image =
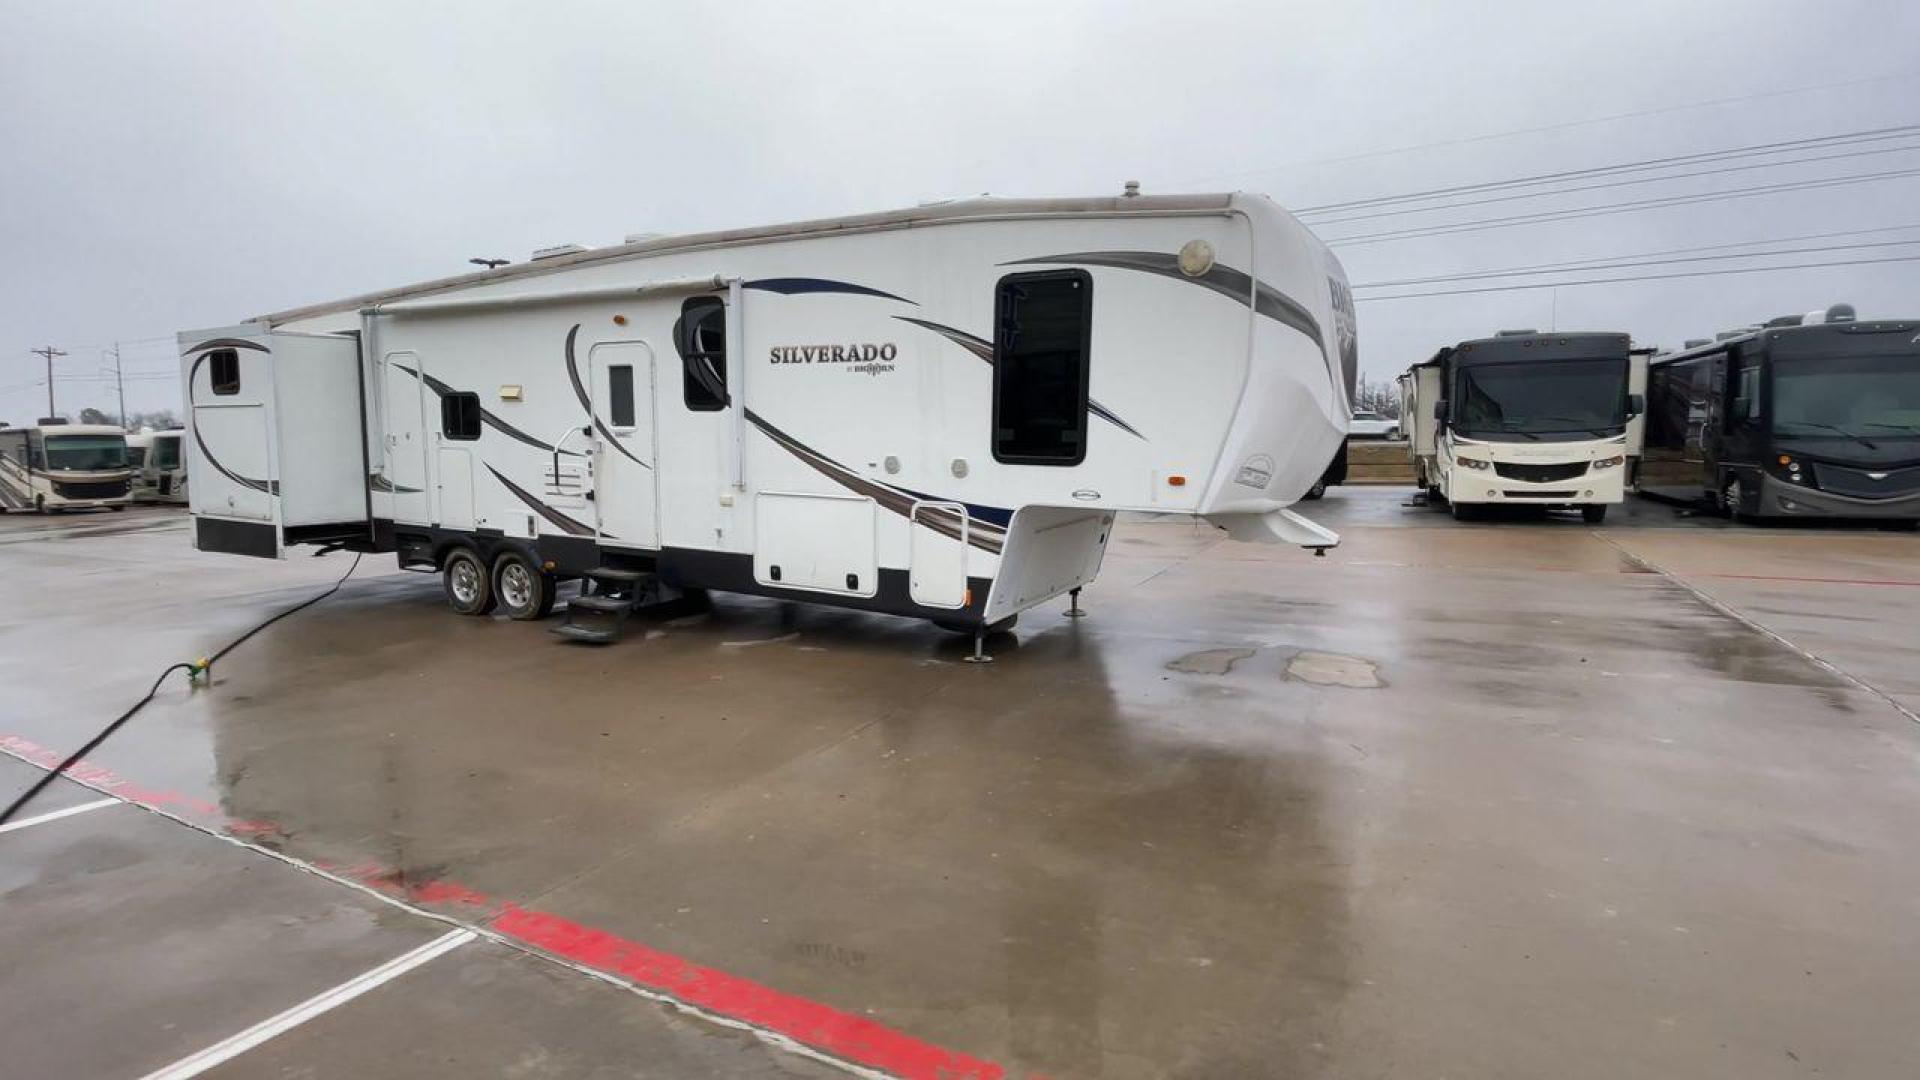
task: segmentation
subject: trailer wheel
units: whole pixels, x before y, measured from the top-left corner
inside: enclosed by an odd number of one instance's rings
[[[1581,506],[1581,515],[1584,523],[1596,525],[1603,523],[1607,515],[1608,507],[1603,504],[1590,504]]]
[[[456,548],[448,554],[443,562],[443,589],[450,607],[459,615],[482,616],[492,611],[496,604],[495,592],[485,565],[476,553],[465,548]]]
[[[493,591],[498,600],[501,611],[516,620],[527,621],[543,619],[551,613],[554,604],[557,582],[553,575],[538,568],[530,558],[519,551],[507,550],[496,558],[493,573]]]

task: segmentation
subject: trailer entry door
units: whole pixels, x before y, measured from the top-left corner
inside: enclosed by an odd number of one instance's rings
[[[597,530],[601,543],[652,550],[659,548],[655,464],[654,356],[650,347],[641,341],[598,343],[590,351],[594,504],[597,510]]]

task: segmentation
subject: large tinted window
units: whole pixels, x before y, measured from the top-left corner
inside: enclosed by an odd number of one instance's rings
[[[47,464],[50,469],[81,470],[125,469],[128,465],[127,445],[123,436],[107,434],[87,435],[50,435],[45,438]]]
[[[1001,279],[997,289],[992,451],[1001,462],[1052,465],[1073,465],[1085,459],[1091,314],[1091,277],[1078,270],[1014,275]]]
[[[171,438],[162,437],[154,440],[152,446],[153,463],[156,468],[166,470],[178,468],[180,464],[180,441],[177,437]]]
[[[1604,358],[1462,365],[1458,373],[1458,396],[1454,406],[1455,426],[1467,432],[1540,434],[1593,432],[1603,433],[1623,427],[1628,363],[1624,359]]]
[[[1920,435],[1920,353],[1780,358],[1775,361],[1773,376],[1773,427],[1776,434],[1800,437],[1830,437],[1897,438]]]
[[[683,399],[688,409],[695,411],[718,411],[726,406],[728,399],[726,383],[726,323],[724,302],[716,297],[693,297],[686,300],[675,328],[675,345],[683,365]]]

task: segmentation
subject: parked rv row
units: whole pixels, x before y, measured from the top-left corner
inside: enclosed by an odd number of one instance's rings
[[[1920,320],[1857,321],[1850,306],[1838,305],[1825,311],[1780,318],[1667,353],[1634,348],[1626,334],[1512,331],[1447,347],[1399,377],[1402,414],[1417,479],[1427,502],[1463,519],[1492,504],[1575,508],[1595,524],[1631,490],[1712,507],[1737,518],[1860,518],[1911,524],[1920,520]]]
[[[180,430],[129,434],[117,426],[49,421],[30,427],[0,426],[0,511],[54,512],[100,508],[119,511],[132,502],[186,503],[187,471]]]

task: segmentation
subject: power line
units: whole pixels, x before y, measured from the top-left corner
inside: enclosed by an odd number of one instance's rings
[[[1239,177],[1265,175],[1297,167],[1335,164],[1505,139],[1691,110],[1891,81],[1902,81],[1920,76],[1920,69],[1886,75],[1767,91],[1731,97],[1703,100],[1655,108],[1458,138],[1316,159],[1305,159],[1264,168],[1215,174],[1186,180],[1162,181],[1166,186],[1175,187]]]
[[[1920,239],[1856,244],[1814,246],[1770,251],[1691,256],[1682,258],[1653,259],[1632,261],[1604,261],[1597,265],[1556,267],[1552,269],[1578,269],[1605,270],[1711,261],[1764,258],[1798,254],[1871,249],[1920,244]],[[1515,268],[1507,270],[1474,272],[1351,285],[1352,289],[1375,289],[1482,279],[1533,275],[1553,271],[1534,268]]]
[[[1583,279],[1401,294],[1386,296],[1355,297],[1355,302],[1368,302],[1500,292],[1521,291],[1615,283],[1626,283],[1699,277],[1772,272],[1779,271],[1920,261],[1920,255],[1870,259],[1848,260],[1765,267],[1733,268],[1607,278]]]
[[[1834,146],[1904,138],[1920,131],[1920,123],[1892,127],[1782,141],[1607,165],[1445,187],[1395,195],[1372,197],[1294,209],[1297,217],[1404,201],[1416,201],[1502,188],[1541,185],[1571,179],[1622,172],[1641,171],[1723,159],[1727,160],[1807,149],[1830,149]]]
[[[1784,192],[1840,186],[1920,175],[1920,169],[1905,169],[1816,180],[1795,181],[1727,191],[1675,196],[1476,220],[1445,225],[1424,226],[1327,239],[1329,246],[1362,244],[1510,227],[1714,201],[1728,200]]]
[[[1920,144],[1905,146],[1865,150],[1780,161],[1763,162],[1624,180],[1497,196],[1484,199],[1443,202],[1428,206],[1386,210],[1315,222],[1316,225],[1340,225],[1379,218],[1429,212],[1463,209],[1471,207],[1523,200],[1573,194],[1581,192],[1727,174],[1731,173],[1898,153],[1920,150]]]

